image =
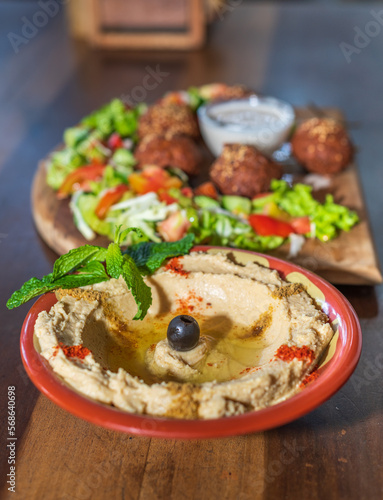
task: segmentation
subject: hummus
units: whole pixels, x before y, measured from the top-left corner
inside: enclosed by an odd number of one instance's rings
[[[181,258],[174,259],[145,280],[152,290],[153,302],[144,321],[132,321],[138,307],[122,278],[87,287],[57,292],[59,301],[47,312],[41,312],[36,322],[35,333],[42,356],[48,360],[53,370],[69,385],[84,395],[128,412],[165,417],[197,419],[209,419],[240,414],[277,403],[296,393],[304,378],[311,372],[334,333],[328,319],[301,285],[282,280],[278,273],[254,262],[241,266],[224,254],[192,253]],[[201,335],[198,345],[189,352],[177,352],[170,347],[166,339],[167,325],[177,314],[191,314],[200,324]]]

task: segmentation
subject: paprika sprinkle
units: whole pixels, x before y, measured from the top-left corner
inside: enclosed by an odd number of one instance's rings
[[[67,346],[60,342],[60,346],[63,351],[65,356],[69,358],[73,358],[73,357],[81,359],[84,359],[87,355],[91,353],[91,351],[87,348],[82,345]]]
[[[276,352],[275,356],[280,359],[287,362],[291,361],[294,359],[302,360],[306,360],[310,362],[313,362],[315,358],[315,354],[313,350],[306,346],[299,347],[295,346],[289,346],[285,344],[280,346]]]
[[[304,378],[299,387],[302,388],[304,387],[315,380],[319,377],[319,374],[317,370],[315,368],[314,371],[313,371]]]
[[[182,276],[188,276],[190,272],[185,271],[180,261],[181,259],[178,257],[174,257],[169,261],[165,267],[165,270],[168,270]]]

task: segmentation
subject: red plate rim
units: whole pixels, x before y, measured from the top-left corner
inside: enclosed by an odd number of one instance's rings
[[[229,436],[264,431],[290,422],[308,413],[327,400],[344,385],[355,369],[360,357],[362,345],[362,333],[356,313],[350,303],[338,290],[323,279],[311,272],[287,261],[252,251],[210,246],[195,246],[192,251],[206,251],[210,249],[218,249],[224,251],[248,253],[266,259],[272,269],[276,269],[283,277],[292,272],[300,272],[325,294],[325,302],[330,318],[339,320],[339,336],[335,354],[326,368],[321,372],[319,377],[294,396],[280,403],[261,410],[246,413],[239,416],[208,420],[182,420],[151,417],[131,414],[89,399],[69,387],[54,373],[45,359],[35,350],[33,340],[34,325],[39,313],[44,310],[49,310],[57,300],[53,292],[42,296],[34,304],[26,316],[21,330],[20,347],[23,364],[34,385],[54,403],[74,415],[94,424],[110,429],[143,436],[166,438],[197,439]]]

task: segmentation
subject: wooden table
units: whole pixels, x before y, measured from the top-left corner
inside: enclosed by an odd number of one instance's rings
[[[207,49],[190,53],[111,53],[93,52],[68,40],[64,14],[60,12],[15,53],[7,36],[11,31],[20,35],[24,16],[31,19],[38,9],[36,2],[13,2],[0,4],[2,76],[0,80],[0,173],[1,201],[0,244],[1,266],[1,459],[0,478],[4,485],[3,498],[56,500],[63,499],[224,499],[383,499],[383,394],[381,381],[383,373],[383,287],[341,287],[361,318],[364,341],[362,358],[354,376],[333,398],[312,413],[284,427],[263,433],[227,439],[188,442],[160,440],[123,435],[92,426],[64,412],[38,393],[23,371],[18,346],[19,332],[29,304],[15,311],[6,311],[4,304],[9,295],[33,274],[39,276],[50,271],[54,256],[37,236],[31,220],[29,195],[31,182],[38,160],[60,141],[63,129],[113,96],[136,95],[149,68],[160,71],[158,86],[147,92],[146,99],[152,102],[167,90],[210,81],[242,82],[265,93],[278,96],[296,105],[317,104],[343,108],[349,120],[360,122],[351,132],[360,150],[358,162],[381,260],[383,256],[382,205],[383,105],[381,94],[383,71],[381,52],[383,32],[377,36],[348,63],[340,47],[341,42],[353,43],[355,25],[362,29],[372,19],[370,10],[381,8],[366,5],[349,7],[312,4],[285,5],[232,3],[236,6],[211,28]],[[15,386],[17,403],[16,494],[7,493],[6,404],[7,386]]]

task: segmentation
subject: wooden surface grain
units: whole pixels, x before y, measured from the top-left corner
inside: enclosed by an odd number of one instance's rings
[[[359,148],[358,161],[363,189],[379,256],[382,260],[383,177],[381,172],[383,124],[381,34],[347,62],[339,46],[342,42],[353,43],[354,26],[364,27],[377,5],[331,6],[327,4],[236,4],[210,29],[208,46],[203,50],[187,53],[107,53],[92,51],[69,40],[62,10],[15,53],[7,36],[10,32],[21,33],[23,16],[31,19],[39,8],[35,2],[0,2],[0,58],[3,70],[0,82],[1,123],[0,146],[0,196],[1,314],[0,344],[2,357],[0,376],[1,460],[0,467],[1,497],[21,499],[218,499],[325,499],[377,500],[383,498],[383,394],[381,381],[383,373],[383,287],[341,286],[341,290],[355,307],[362,324],[364,346],[359,366],[350,381],[325,404],[296,422],[268,432],[227,439],[188,442],[134,437],[98,428],[69,415],[37,392],[24,372],[19,353],[19,332],[29,305],[8,312],[4,304],[10,294],[32,275],[40,276],[50,271],[55,255],[39,238],[33,226],[30,208],[30,189],[37,162],[61,140],[62,129],[114,96],[130,95],[134,87],[142,85],[147,65],[167,73],[145,99],[153,101],[167,90],[212,81],[242,82],[264,93],[277,96],[301,107],[313,101],[316,105],[342,108],[350,122],[359,122],[359,128],[352,128],[353,138]],[[7,491],[7,386],[16,386],[16,494]]]

